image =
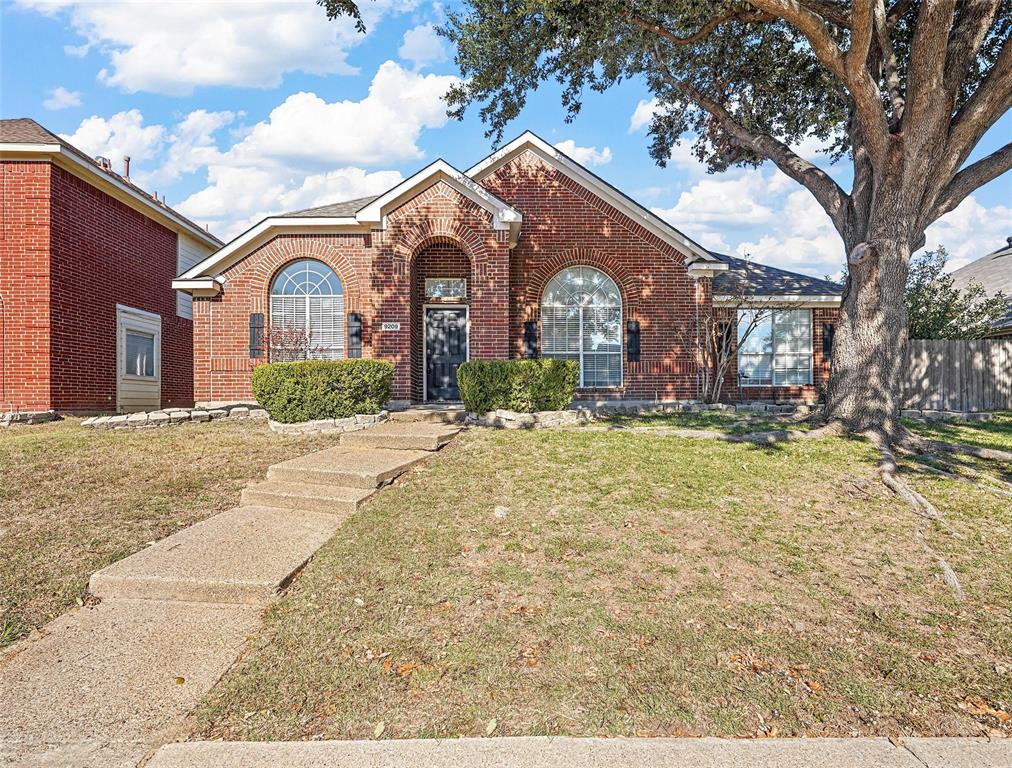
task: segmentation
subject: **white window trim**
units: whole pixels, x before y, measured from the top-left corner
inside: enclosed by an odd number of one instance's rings
[[[437,300],[442,299],[452,300],[466,299],[468,296],[468,279],[465,277],[426,277],[424,281],[424,288],[425,298]],[[444,282],[457,281],[463,282],[463,292],[443,296],[435,296],[429,292],[429,286],[430,282],[437,282],[440,281]]]
[[[771,338],[775,347],[775,316],[777,312],[785,312],[804,311],[809,313],[809,328],[808,375],[807,383],[776,383],[776,360],[777,354],[775,349],[769,353],[771,358],[771,365],[770,369],[771,383],[743,383],[740,364],[742,353],[740,347],[740,342],[736,342],[736,368],[738,375],[738,387],[744,388],[804,387],[814,385],[814,318],[810,309],[792,309],[765,310],[770,312]],[[752,312],[765,311],[760,308],[741,308],[737,312],[748,311]],[[736,318],[736,330],[740,317],[740,313]]]
[[[625,337],[624,304],[618,284],[608,273],[592,265],[586,264],[576,264],[562,269],[550,276],[543,286],[539,306],[539,341],[543,343],[543,324],[544,294],[552,280],[567,269],[583,268],[593,270],[602,274],[609,278],[615,285],[620,297],[618,306],[620,318],[619,347],[618,351],[620,376],[618,384],[609,385],[586,385],[584,381],[583,316],[584,305],[579,306],[580,313],[579,330],[579,381],[577,389],[596,390],[619,390],[624,387],[625,359],[626,346]],[[565,305],[547,305],[554,308],[565,308]],[[549,359],[565,359],[547,357],[543,353],[539,356]]]
[[[156,384],[161,390],[161,364],[162,360],[161,347],[161,315],[123,305],[117,304],[116,357],[117,385],[117,412],[122,407],[118,383],[120,379]],[[154,377],[126,373],[126,337],[127,332],[154,336]]]
[[[344,360],[348,358],[348,328],[345,286],[339,274],[323,261],[311,256],[307,256],[288,263],[274,274],[271,280],[268,298],[268,311],[265,326],[265,333],[269,334],[274,329],[275,299],[296,299],[301,298],[305,300],[305,307],[306,325],[304,329],[308,341],[312,340],[312,314],[310,306],[310,298],[326,298],[335,299],[340,298],[341,308],[337,314],[340,322],[340,347],[330,348],[339,353],[336,357],[316,358],[306,358],[315,359]],[[332,272],[341,290],[341,294],[324,294],[320,295],[300,294],[275,294],[274,288],[280,275],[294,263],[299,263],[304,261],[315,261],[321,264]],[[268,360],[272,360],[269,342],[266,349]]]

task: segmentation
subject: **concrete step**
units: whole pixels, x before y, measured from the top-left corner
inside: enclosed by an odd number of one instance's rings
[[[380,448],[371,449],[339,445],[273,465],[268,469],[267,480],[288,483],[303,483],[350,488],[373,489],[392,480],[429,455],[426,451],[395,450]]]
[[[466,412],[461,408],[439,409],[411,408],[406,410],[391,412],[388,418],[390,422],[417,422],[451,424],[462,424],[466,417]]]
[[[240,507],[217,515],[179,532],[92,575],[89,585],[91,592],[102,599],[145,599],[265,605],[334,533],[343,521],[343,516],[309,511],[285,510],[283,514],[273,507]]]
[[[341,444],[347,446],[409,450],[436,451],[449,442],[459,431],[459,427],[449,425],[420,422],[387,422],[365,430],[341,434]]]
[[[346,487],[334,485],[323,485],[312,483],[289,482],[274,480],[270,480],[244,488],[242,494],[241,506],[257,506],[310,511],[334,514],[351,514],[375,492],[375,488]]]

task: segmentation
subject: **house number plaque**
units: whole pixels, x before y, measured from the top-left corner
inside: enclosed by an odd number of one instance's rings
[[[398,322],[382,322],[381,325],[381,331],[399,331],[401,328],[401,324]]]

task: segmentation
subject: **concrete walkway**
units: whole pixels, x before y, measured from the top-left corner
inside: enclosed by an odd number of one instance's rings
[[[206,519],[92,575],[88,588],[101,601],[97,606],[73,610],[0,654],[0,765],[49,766],[134,766],[158,746],[176,737],[185,717],[233,663],[249,634],[258,628],[262,609],[274,599],[352,512],[372,494],[452,439],[459,427],[409,420],[342,435],[341,445],[270,467],[267,481],[245,490],[241,506]],[[363,439],[364,434],[383,429],[375,438]]]
[[[960,739],[907,739],[895,744],[885,738],[728,740],[709,738],[612,739],[545,737],[506,737],[477,739],[297,742],[193,742],[166,745],[156,753],[146,768],[206,768],[213,765],[246,768],[489,768],[500,765],[512,768],[1008,768],[1012,763],[1012,740]]]

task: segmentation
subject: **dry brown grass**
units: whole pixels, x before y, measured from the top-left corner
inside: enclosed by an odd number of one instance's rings
[[[268,612],[266,626],[196,714],[201,738],[258,739],[421,737],[492,734],[721,735],[975,734],[1001,723],[1011,704],[1012,514],[1006,501],[966,484],[914,475],[910,482],[933,496],[946,522],[926,530],[929,541],[959,573],[968,598],[960,604],[941,582],[935,563],[913,535],[924,524],[875,479],[876,452],[865,443],[835,439],[804,441],[765,448],[619,431],[471,432],[363,508],[318,555],[284,599]]]
[[[80,427],[80,419],[70,419],[40,426],[10,427],[0,432],[0,647],[52,619],[83,597],[89,574],[181,528],[237,504],[241,488],[251,480],[261,479],[268,465],[330,444],[320,437],[276,436],[264,423],[253,421],[187,425],[151,430],[94,431]]]

